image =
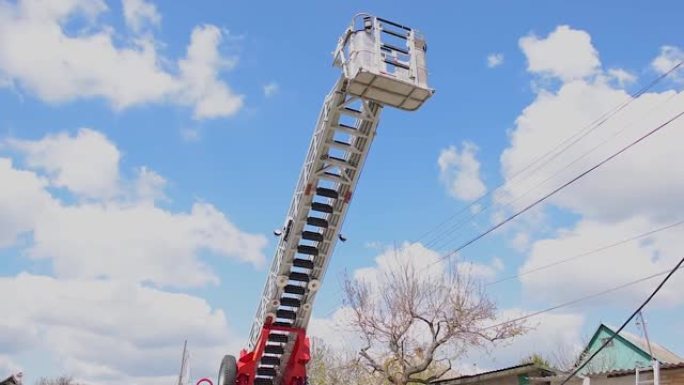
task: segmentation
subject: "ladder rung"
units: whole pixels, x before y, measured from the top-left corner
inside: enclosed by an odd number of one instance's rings
[[[272,342],[281,343],[287,343],[289,339],[288,335],[284,334],[278,334],[272,333],[268,335],[268,340]]]
[[[409,70],[409,66],[405,64],[401,63],[397,61],[390,60],[384,59],[386,60],[382,60],[386,63],[397,67],[402,68],[406,70]]]
[[[392,21],[378,17],[377,20],[383,23],[391,25],[398,28],[403,29],[407,31],[411,31],[411,28],[407,27]]]
[[[271,367],[261,367],[257,368],[257,375],[273,377],[275,377],[277,373],[275,369]]]
[[[310,278],[308,274],[297,272],[291,272],[289,276],[290,279],[294,281],[307,282],[311,279]]]
[[[393,31],[382,29],[382,32],[389,34],[402,39],[407,39],[407,36],[397,33]]]
[[[262,356],[261,361],[262,364],[269,365],[273,365],[275,366],[280,365],[280,358],[275,356]],[[256,381],[255,379],[255,383],[256,385]]]
[[[342,175],[330,172],[324,172],[324,173],[320,175],[320,178],[332,181],[338,183],[342,184],[342,183],[346,184],[350,184],[348,180],[343,178]]]
[[[271,378],[263,378],[255,377],[254,381],[254,385],[273,385],[273,379]]]
[[[294,307],[298,307],[301,305],[301,301],[299,299],[290,297],[281,297],[280,300],[280,305],[283,306]]]
[[[313,217],[308,217],[307,220],[307,224],[314,226],[323,228],[327,228],[329,224],[327,220],[321,218]]]
[[[292,327],[293,325],[292,323],[288,322],[281,321],[277,321],[272,324],[274,326],[288,327]]]
[[[359,118],[362,118],[362,112],[353,108],[345,107],[341,109],[340,108],[340,112],[344,114]]]
[[[333,140],[330,144],[330,146],[344,151],[356,153],[360,153],[360,151],[349,143],[336,140]]]
[[[387,50],[390,50],[399,52],[403,54],[408,55],[409,53],[410,52],[406,49],[398,47],[388,44],[383,44],[382,47],[383,48]]]
[[[265,344],[264,352],[270,354],[281,355],[284,353],[284,349],[282,346],[278,345],[271,345],[267,344],[266,346]]]
[[[355,136],[367,137],[368,136],[356,128],[343,124],[338,124],[338,125],[334,127],[334,129],[347,134]]]
[[[304,287],[295,285],[286,285],[284,288],[284,292],[288,293],[289,294],[294,294],[301,295],[305,294],[306,290]]]
[[[323,241],[324,237],[323,234],[317,232],[309,231],[303,231],[302,234],[302,238],[306,240],[316,241],[319,242]]]
[[[336,199],[339,197],[339,193],[336,190],[322,187],[318,187],[316,190],[316,195],[317,195],[334,199]]]
[[[293,266],[303,268],[309,269],[313,269],[314,267],[314,262],[310,260],[304,259],[298,259],[298,258],[293,260]]]
[[[297,248],[297,252],[301,254],[316,256],[318,255],[318,250],[316,247],[307,245],[298,245]]]
[[[333,213],[333,208],[331,205],[323,203],[317,202],[312,202],[311,209],[315,211],[326,213]]]
[[[326,160],[326,162],[334,164],[340,167],[347,168],[354,167],[345,159],[340,158],[332,156],[328,156]]]

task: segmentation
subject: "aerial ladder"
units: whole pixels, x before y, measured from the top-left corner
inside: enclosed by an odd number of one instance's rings
[[[427,86],[426,49],[425,39],[415,30],[400,24],[366,14],[357,14],[340,39],[334,53],[334,66],[341,68],[342,74],[324,101],[286,220],[282,228],[275,232],[279,240],[260,302],[250,332],[248,348],[241,351],[237,359],[231,355],[224,356],[220,367],[217,385],[306,385],[306,365],[310,358],[309,343],[306,332],[316,294],[319,290],[337,240],[342,239],[340,231],[377,127],[382,107],[389,106],[409,111],[417,110],[435,92]]]

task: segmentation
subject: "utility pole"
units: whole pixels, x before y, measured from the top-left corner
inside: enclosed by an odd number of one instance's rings
[[[190,385],[191,380],[189,374],[189,353],[187,349],[187,340],[185,340],[183,349],[181,365],[178,380],[178,385]]]
[[[647,326],[645,320],[641,311],[639,311],[637,325],[640,325],[643,332],[644,337],[646,341],[651,361],[653,373],[653,385],[660,385],[660,364],[658,360],[653,356],[652,348],[650,342],[647,330]],[[636,385],[639,385],[639,368],[636,368]]]
[[[647,328],[645,320],[641,311],[638,314],[639,319],[637,323],[638,325],[640,324],[645,338],[651,359],[651,360],[655,360],[654,359],[651,346],[650,341],[647,330]]]

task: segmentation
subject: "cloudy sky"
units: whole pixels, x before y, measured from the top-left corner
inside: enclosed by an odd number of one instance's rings
[[[335,341],[334,325],[346,315],[339,301],[342,274],[372,274],[385,269],[396,249],[422,264],[433,263],[488,227],[550,191],[684,109],[684,72],[674,72],[597,127],[590,124],[629,100],[634,93],[684,59],[682,5],[675,1],[656,1],[626,7],[621,1],[529,2],[480,1],[427,6],[408,1],[370,8],[360,2],[256,5],[221,1],[155,2],[144,0],[0,0],[0,305],[0,376],[21,368],[30,384],[38,377],[68,374],[93,384],[168,384],[177,375],[183,339],[190,340],[193,376],[214,376],[223,353],[235,354],[244,346],[274,247],[271,230],[282,224],[323,97],[339,76],[329,55],[352,15],[363,10],[419,28],[427,37],[430,83],[438,92],[418,113],[386,110],[343,231],[349,240],[338,247],[315,307],[312,333]],[[483,281],[505,318],[525,314],[635,281],[671,267],[684,251],[684,208],[680,197],[684,195],[684,122],[679,120],[514,221],[452,257]],[[518,362],[523,355],[579,346],[601,322],[618,325],[657,282],[652,280],[530,319],[536,330],[509,345],[462,358],[459,368],[494,368]],[[675,278],[646,312],[651,337],[683,355],[684,278]]]

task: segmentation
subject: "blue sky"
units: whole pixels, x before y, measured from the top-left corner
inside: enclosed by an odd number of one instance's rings
[[[376,267],[376,258],[396,247],[428,259],[453,248],[678,111],[684,74],[676,73],[554,160],[546,162],[521,183],[512,175],[682,59],[682,5],[672,0],[627,5],[617,1],[478,2],[365,4],[360,2],[328,3],[171,2],[75,0],[0,0],[0,185],[8,186],[0,199],[0,272],[5,302],[20,309],[0,327],[0,370],[23,369],[29,378],[67,373],[94,383],[164,383],[174,376],[183,338],[189,338],[194,354],[193,373],[212,376],[223,351],[236,352],[246,339],[275,243],[270,231],[282,224],[321,103],[340,72],[331,66],[331,52],[351,17],[362,10],[421,29],[428,41],[429,83],[438,91],[417,113],[386,109],[343,230],[349,240],[337,248],[315,308],[314,332],[324,336],[340,299],[339,282],[344,273]],[[683,190],[679,134],[675,126],[513,223],[461,252],[457,259],[487,282],[549,263],[681,220],[684,214],[676,198]],[[667,268],[677,258],[683,230],[678,227],[649,238],[488,288],[504,314],[522,314],[618,285]],[[579,344],[602,321],[618,325],[655,282],[539,317],[539,329],[512,345],[488,355],[477,353],[463,359],[461,365],[488,368],[514,363],[531,350],[550,352],[554,346]],[[673,320],[682,316],[679,280],[647,314],[653,338],[684,355],[684,334]],[[445,227],[471,215],[461,208],[504,182],[505,186],[482,202],[491,208],[472,217],[457,233],[428,244]],[[510,203],[530,188],[530,194]]]

